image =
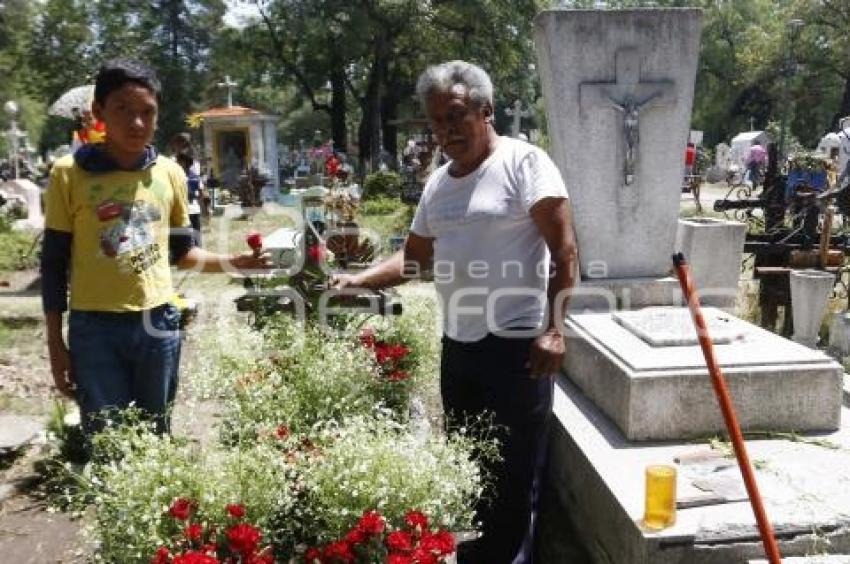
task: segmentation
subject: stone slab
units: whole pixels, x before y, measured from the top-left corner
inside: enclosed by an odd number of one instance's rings
[[[44,424],[42,420],[37,418],[6,414],[8,415],[0,415],[0,452],[5,451],[13,451],[27,445],[33,441],[44,428]]]
[[[611,314],[614,320],[652,346],[677,346],[696,345],[700,342],[689,310],[682,308],[646,308],[639,311],[617,312]],[[729,315],[705,316],[708,331],[714,344],[728,344],[734,341],[743,339],[746,334],[746,328],[740,324],[732,323],[733,318],[730,314]]]
[[[693,92],[700,45],[701,11],[697,9],[649,9],[593,10],[554,9],[542,11],[535,19],[535,44],[543,94],[546,102],[552,156],[570,189],[582,278],[625,278],[665,276],[669,269],[677,228],[684,155],[690,129]]]
[[[670,440],[716,435],[725,429],[701,348],[697,345],[654,347],[615,321],[611,313],[583,313],[569,315],[566,322],[566,351],[563,370],[631,440]],[[745,336],[727,344],[714,344],[715,354],[726,379],[741,426],[746,430],[773,431],[800,431],[835,430],[839,424],[842,393],[842,367],[824,353],[794,343],[715,308],[702,308],[706,318],[724,318],[731,331]]]
[[[640,523],[643,515],[644,469],[648,464],[673,464],[709,447],[692,442],[630,443],[609,419],[568,379],[561,377],[556,381],[553,410],[556,422],[553,428],[548,479],[557,492],[563,514],[551,513],[540,517],[546,521],[570,520],[577,528],[595,563],[637,564],[741,564],[764,556],[752,510],[748,500],[678,509],[675,525],[658,533],[641,530]],[[821,553],[850,553],[850,433],[850,408],[841,410],[841,427],[833,433],[771,440],[747,440],[750,459],[757,462],[756,477],[769,518],[776,531],[784,557]],[[691,484],[701,476],[700,465],[678,467],[678,499],[713,496]],[[558,543],[557,535],[541,539],[544,547]],[[734,461],[730,461],[730,475],[735,476]],[[554,560],[546,564],[568,564]]]
[[[680,285],[677,278],[669,276],[646,277],[615,279],[609,278],[580,280],[574,289],[568,304],[568,311],[573,312],[628,310],[653,306],[666,306],[679,305],[683,303]]]

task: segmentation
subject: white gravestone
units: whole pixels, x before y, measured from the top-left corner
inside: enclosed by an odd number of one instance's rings
[[[715,160],[716,166],[720,168],[724,173],[728,171],[732,163],[731,148],[726,143],[721,143],[716,146],[716,153]]]
[[[700,11],[689,9],[630,10],[560,10],[543,11],[535,20],[535,40],[552,144],[552,155],[567,182],[572,201],[583,278],[635,278],[664,276],[669,272],[676,231],[684,154],[690,128],[692,99],[699,49]]]
[[[28,179],[17,179],[8,181],[0,186],[0,191],[10,196],[16,196],[21,198],[25,201],[27,210],[27,218],[18,220],[14,223],[14,228],[19,229],[42,229],[44,226],[44,218],[41,203],[41,191],[39,187]]]

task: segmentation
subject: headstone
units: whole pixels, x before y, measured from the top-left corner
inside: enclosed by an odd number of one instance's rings
[[[552,156],[570,186],[582,279],[662,277],[669,273],[679,207],[683,157],[690,129],[692,98],[699,50],[700,12],[692,9],[628,10],[560,10],[543,11],[535,20],[535,40],[552,144]]]
[[[647,308],[634,312],[575,314],[567,319],[568,334],[564,368],[567,375],[618,427],[628,440],[674,440],[713,435],[723,431],[724,426],[701,349],[696,340],[689,312],[686,308]],[[821,352],[813,351],[714,308],[703,308],[718,360],[729,386],[742,428],[763,431],[818,431],[838,429],[841,404],[842,369],[840,365]]]
[[[44,428],[44,423],[39,419],[31,417],[12,415],[0,415],[0,453],[16,451],[32,442]]]
[[[715,164],[724,172],[728,171],[732,162],[731,155],[731,151],[730,146],[724,143],[721,143],[716,146],[715,153]]]
[[[13,226],[15,229],[42,229],[44,226],[44,218],[41,203],[41,189],[31,181],[26,179],[16,179],[5,182],[0,187],[0,191],[8,195],[21,197],[25,201],[27,209],[27,217],[16,221]]]

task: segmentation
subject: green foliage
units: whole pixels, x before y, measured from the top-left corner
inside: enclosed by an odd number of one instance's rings
[[[396,213],[406,206],[398,197],[380,196],[375,196],[364,201],[361,205],[360,210],[360,214],[364,216],[373,216],[390,215]]]
[[[6,230],[10,225],[8,218],[0,214],[0,271],[21,270],[37,267],[39,261],[38,248],[36,241],[37,235],[31,231]]]
[[[399,193],[403,182],[402,178],[398,173],[388,170],[373,172],[365,177],[363,188],[363,199],[368,200],[381,197],[396,197]]]

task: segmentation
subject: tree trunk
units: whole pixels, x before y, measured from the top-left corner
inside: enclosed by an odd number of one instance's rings
[[[346,130],[346,102],[345,79],[344,69],[340,66],[336,66],[331,73],[331,127],[335,150],[348,153]]]

